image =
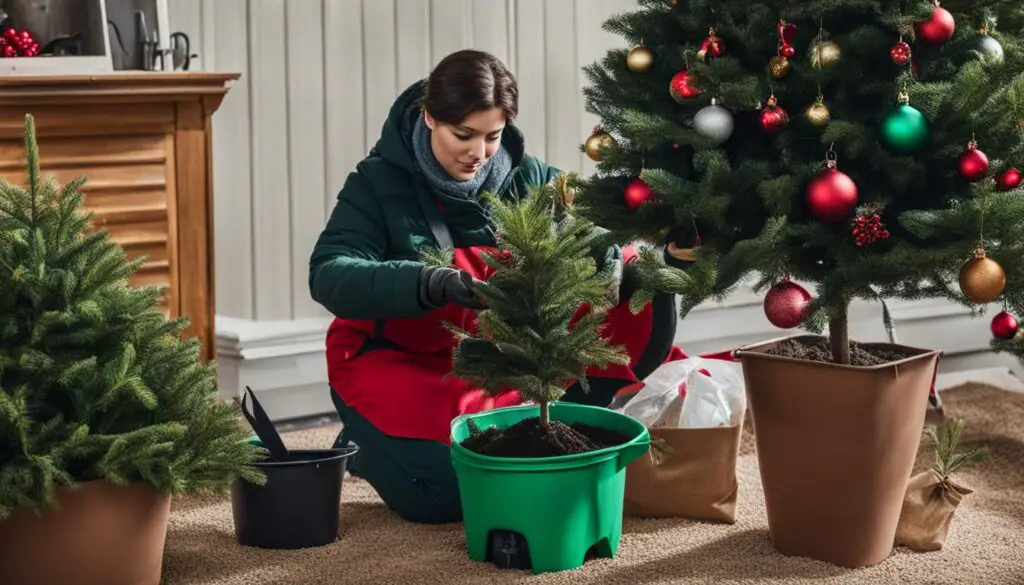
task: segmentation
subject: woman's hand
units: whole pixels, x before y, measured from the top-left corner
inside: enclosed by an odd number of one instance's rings
[[[485,306],[474,294],[471,287],[474,279],[469,273],[449,267],[425,267],[420,276],[419,298],[422,305],[431,309],[441,308],[449,303],[454,303],[465,308],[475,310],[483,309]]]

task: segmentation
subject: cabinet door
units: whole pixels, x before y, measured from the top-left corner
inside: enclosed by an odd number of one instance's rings
[[[85,209],[93,214],[93,229],[107,229],[113,240],[123,247],[130,260],[145,256],[145,262],[131,279],[136,286],[155,285],[165,289],[159,308],[165,316],[173,318],[179,316],[176,249],[176,214],[173,179],[172,136],[164,133],[114,136],[100,135],[75,137],[53,136],[39,136],[40,162],[44,176],[55,176],[60,184],[79,177],[88,179],[83,187]],[[24,147],[20,140],[0,139],[0,177],[11,183],[23,183],[25,179]]]

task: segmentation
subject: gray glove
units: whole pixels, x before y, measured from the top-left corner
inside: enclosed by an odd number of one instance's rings
[[[420,274],[419,285],[419,300],[422,305],[432,310],[440,308],[450,303],[454,303],[465,308],[477,310],[485,307],[473,293],[471,287],[474,278],[469,274],[456,269],[445,267],[425,267]]]

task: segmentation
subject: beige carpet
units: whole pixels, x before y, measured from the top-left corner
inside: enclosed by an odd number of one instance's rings
[[[739,463],[740,487],[737,524],[730,526],[675,520],[626,520],[618,557],[591,561],[577,571],[534,576],[521,572],[497,570],[488,564],[471,562],[466,555],[461,525],[426,526],[404,523],[385,509],[365,482],[347,477],[343,489],[341,540],[324,548],[294,552],[247,549],[235,544],[230,505],[226,497],[176,501],[167,541],[165,585],[298,585],[503,584],[507,583],[633,585],[657,583],[668,584],[783,583],[883,585],[890,584],[937,585],[941,584],[1000,585],[1024,584],[1024,396],[984,386],[967,386],[943,392],[947,414],[964,418],[968,422],[965,446],[988,444],[993,455],[981,465],[960,475],[960,481],[978,491],[964,501],[955,518],[945,550],[924,555],[897,548],[889,560],[873,568],[851,571],[810,560],[786,557],[774,552],[769,542],[756,460],[748,437]],[[328,446],[336,431],[334,427],[289,434],[285,440],[292,446]],[[918,470],[932,461],[930,451],[922,447]]]

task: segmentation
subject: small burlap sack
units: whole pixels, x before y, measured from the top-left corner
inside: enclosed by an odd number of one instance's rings
[[[942,477],[936,470],[931,469],[911,477],[909,482],[896,534],[896,544],[921,552],[940,550],[944,546],[955,511],[965,496],[970,494],[974,491]]]
[[[964,425],[962,420],[951,420],[945,426],[944,432],[940,435],[935,427],[927,427],[926,433],[935,449],[937,461],[932,468],[911,477],[908,484],[897,528],[895,543],[920,552],[938,551],[943,548],[956,510],[965,497],[974,491],[954,481],[949,477],[964,466],[985,456],[986,448],[980,448],[964,453],[955,453]]]

